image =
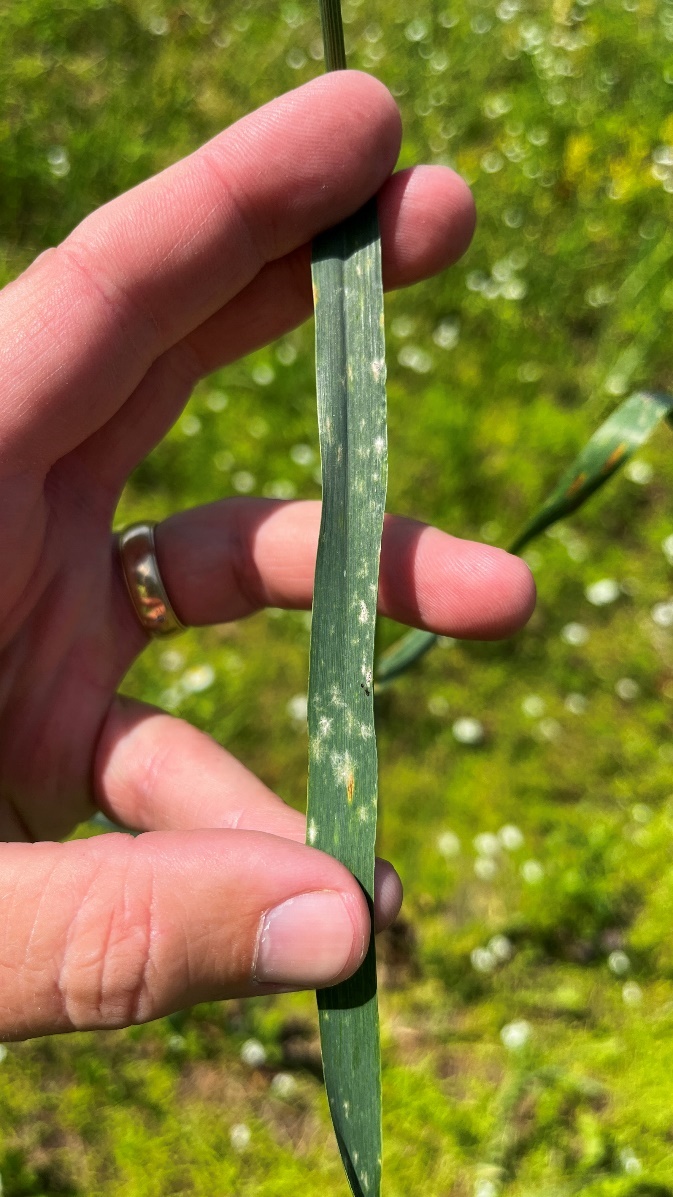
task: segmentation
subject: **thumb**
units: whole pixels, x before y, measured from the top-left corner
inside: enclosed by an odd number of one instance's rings
[[[316,988],[336,983],[354,972],[364,957],[371,929],[367,903],[357,881],[337,860],[308,846],[264,833],[228,830],[147,833],[140,836],[108,835],[68,843],[7,844],[0,847],[0,871],[4,880],[0,897],[0,1038],[17,1039],[77,1029],[115,1028],[151,1020],[200,1001],[263,994],[279,989]]]

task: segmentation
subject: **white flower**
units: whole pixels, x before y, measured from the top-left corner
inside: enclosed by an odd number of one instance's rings
[[[184,655],[178,650],[174,649],[170,649],[163,652],[160,657],[160,664],[163,669],[168,672],[178,672],[184,663]]]
[[[180,680],[180,684],[185,691],[191,693],[196,693],[204,691],[212,685],[215,679],[215,672],[212,666],[208,664],[195,666],[185,671]]]
[[[642,1000],[643,995],[640,987],[635,981],[627,981],[622,988],[622,998],[626,1005],[633,1006],[637,1006]]]
[[[430,372],[433,364],[431,356],[425,350],[418,346],[410,344],[403,346],[398,355],[398,360],[400,364],[420,374],[425,374]]]
[[[427,22],[420,18],[416,18],[405,28],[405,35],[410,42],[420,42],[427,36],[428,30]]]
[[[228,395],[224,392],[215,390],[211,392],[208,396],[206,403],[209,409],[214,412],[219,412],[225,409],[229,403]]]
[[[291,1074],[284,1072],[279,1072],[273,1078],[271,1084],[271,1089],[275,1095],[281,1098],[286,1099],[290,1098],[295,1092],[297,1087],[295,1079]]]
[[[474,864],[474,872],[480,880],[487,881],[491,881],[496,875],[498,870],[498,866],[494,858],[479,856]]]
[[[645,485],[649,483],[653,477],[654,471],[652,465],[648,462],[637,459],[630,462],[625,466],[624,471],[625,476],[631,481],[639,485]]]
[[[589,630],[583,625],[577,622],[570,622],[563,627],[561,633],[561,638],[568,644],[576,647],[584,645],[589,640]]]
[[[482,1179],[477,1182],[475,1188],[475,1197],[497,1197],[498,1191],[496,1184],[492,1181],[487,1179]]]
[[[484,729],[482,724],[478,719],[470,717],[461,717],[454,722],[452,728],[452,732],[455,739],[460,743],[468,745],[477,745],[483,742],[484,736]]]
[[[459,855],[461,850],[461,845],[458,837],[453,831],[445,831],[437,838],[437,847],[441,855],[448,859]]]
[[[537,733],[541,739],[551,742],[558,740],[562,733],[562,727],[558,720],[551,718],[546,718],[541,720],[537,725]]]
[[[242,470],[236,472],[232,477],[232,483],[235,490],[239,493],[250,493],[254,487],[256,480],[253,474],[248,471]]]
[[[495,856],[500,852],[501,844],[498,836],[491,833],[480,833],[474,838],[473,843],[475,848],[479,855],[490,857]]]
[[[592,307],[596,308],[608,305],[614,301],[614,292],[602,283],[590,288],[585,294],[585,301]]]
[[[496,960],[503,963],[511,959],[514,951],[513,945],[509,938],[501,934],[492,937],[487,946],[487,950],[494,956]]]
[[[308,698],[306,694],[297,694],[290,699],[287,705],[287,711],[291,718],[298,723],[304,724],[307,719]]]
[[[648,823],[652,816],[652,809],[647,805],[643,803],[637,803],[631,809],[631,816],[634,821],[642,825]]]
[[[272,367],[268,364],[257,364],[252,371],[252,376],[253,380],[257,385],[264,386],[268,386],[274,381],[275,373]],[[305,62],[304,56],[302,55],[303,61]]]
[[[403,315],[394,319],[391,324],[391,332],[395,337],[404,338],[411,335],[416,325],[416,319],[407,315]]]
[[[235,1151],[244,1151],[249,1145],[251,1138],[251,1133],[249,1128],[246,1124],[240,1123],[232,1126],[230,1130],[230,1142]]]
[[[433,340],[436,345],[443,349],[448,350],[453,349],[459,341],[459,326],[457,322],[452,320],[443,320],[435,329],[433,335]]]
[[[619,585],[614,579],[608,578],[604,578],[586,587],[585,592],[585,596],[592,605],[599,606],[607,605],[613,602],[619,597],[620,591]]]
[[[631,701],[638,697],[640,690],[638,683],[633,679],[626,677],[618,679],[615,685],[615,691],[620,698],[625,701]]]
[[[531,718],[539,718],[543,715],[546,708],[546,703],[541,697],[535,694],[530,694],[524,698],[521,704],[521,708],[524,714]]]
[[[532,859],[523,863],[520,870],[521,876],[526,883],[532,885],[540,883],[544,876],[544,869],[540,862]]]
[[[667,628],[673,625],[673,602],[669,601],[657,603],[652,609],[651,614],[652,621],[660,627]]]
[[[626,953],[620,950],[614,950],[608,957],[608,967],[616,976],[621,976],[628,972],[630,965],[630,961]]]
[[[251,1038],[244,1042],[241,1048],[240,1055],[242,1062],[252,1068],[257,1068],[265,1063],[267,1056],[266,1050],[261,1042],[257,1039]]]
[[[315,461],[315,455],[314,450],[308,445],[303,443],[299,443],[292,446],[290,450],[290,458],[297,464],[303,466],[310,466]]]
[[[501,289],[501,293],[504,298],[511,301],[516,301],[522,299],[525,295],[527,291],[526,283],[520,278],[513,278],[504,284]]]
[[[642,1170],[642,1164],[630,1148],[625,1148],[619,1152],[619,1158],[625,1172],[630,1175],[638,1175]]]
[[[531,1025],[525,1020],[516,1020],[505,1025],[500,1032],[500,1037],[503,1044],[508,1050],[514,1051],[519,1050],[526,1045],[530,1038],[532,1031]]]
[[[191,414],[187,414],[183,416],[180,426],[181,430],[185,436],[192,437],[198,434],[202,427],[201,420],[195,415]]]
[[[483,170],[487,173],[491,174],[499,172],[504,165],[504,159],[501,154],[496,151],[492,150],[484,154],[481,159],[480,164]]]
[[[473,950],[470,955],[471,962],[476,971],[486,974],[491,972],[495,969],[497,962],[495,956],[488,948],[478,947]]]
[[[54,147],[47,153],[47,160],[52,174],[56,177],[64,177],[70,172],[70,162],[68,154],[64,147]]]
[[[180,706],[184,693],[181,686],[178,684],[168,688],[161,693],[159,699],[161,706],[169,710],[175,710]]]
[[[506,824],[498,831],[498,838],[503,847],[509,851],[515,851],[522,847],[524,842],[524,836],[520,829],[515,825],[511,824]]]
[[[296,361],[298,354],[296,347],[287,341],[277,347],[276,352],[276,356],[279,362],[285,366],[290,366]],[[322,45],[320,49],[322,52]]]

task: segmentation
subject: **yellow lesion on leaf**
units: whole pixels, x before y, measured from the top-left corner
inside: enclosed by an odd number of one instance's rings
[[[566,492],[566,496],[569,497],[573,496],[579,490],[586,480],[587,476],[584,471],[577,476],[569,486]]]
[[[629,446],[626,442],[622,442],[616,447],[606,460],[603,466],[603,472],[606,473],[612,470],[622,459],[626,455]]]
[[[347,796],[349,804],[352,804],[354,793],[355,785],[354,776],[352,772],[348,775],[347,784]]]

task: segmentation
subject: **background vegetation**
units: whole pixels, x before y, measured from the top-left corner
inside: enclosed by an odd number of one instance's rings
[[[386,1197],[422,1192],[439,1196],[662,1197],[673,1194],[673,798],[670,712],[673,699],[673,445],[667,429],[580,514],[530,551],[540,602],[529,628],[507,644],[445,643],[379,700],[383,852],[396,862],[406,884],[405,912],[381,950]],[[345,0],[350,63],[378,74],[398,96],[407,128],[401,162],[449,161],[473,183],[481,219],[474,247],[451,273],[388,300],[391,450],[390,507],[479,539],[506,543],[607,412],[635,385],[671,389],[668,327],[673,306],[673,237],[668,230],[673,178],[673,4],[658,0],[461,0]],[[313,997],[303,995],[204,1007],[128,1032],[47,1039],[8,1047],[0,1065],[0,1170],[5,1194],[313,1196],[346,1193],[320,1082]],[[0,25],[0,255],[6,280],[95,206],[172,161],[254,106],[322,71],[316,7],[305,0],[182,0],[4,0]],[[119,517],[154,516],[230,493],[319,496],[310,326],[201,384],[182,419],[131,481]],[[271,610],[239,625],[214,628],[149,652],[127,687],[208,728],[290,802],[301,806],[305,791],[308,616]],[[386,623],[382,644],[399,631]]]

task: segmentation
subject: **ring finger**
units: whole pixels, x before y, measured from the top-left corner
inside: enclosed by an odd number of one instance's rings
[[[173,515],[159,525],[156,532],[158,558],[163,580],[179,618],[187,625],[206,625],[242,618],[266,606],[306,609],[311,606],[320,516],[320,502],[230,498]],[[495,639],[518,630],[530,615],[535,601],[535,587],[529,570],[523,561],[493,546],[462,540],[412,519],[386,515],[383,535],[378,610],[393,619],[442,634],[468,638]]]

